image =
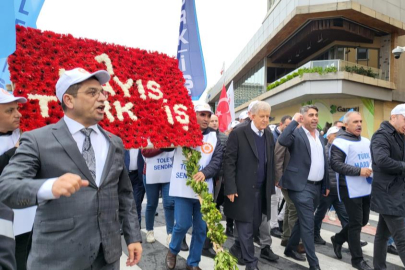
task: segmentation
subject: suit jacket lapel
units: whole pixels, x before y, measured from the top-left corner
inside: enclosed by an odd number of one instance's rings
[[[77,144],[73,138],[64,120],[62,118],[54,127],[52,132],[55,138],[61,145],[72,160],[87,179],[91,185],[97,188],[95,181],[91,175],[86,163],[77,146]]]
[[[253,132],[251,129],[250,124],[246,126],[244,131],[246,135],[248,141],[257,159],[259,159],[257,150],[254,137]]]
[[[311,157],[311,150],[310,143],[307,136],[305,132],[302,128],[299,128],[298,131],[301,136],[302,137],[304,141],[310,157]]]
[[[113,164],[116,148],[115,144],[112,141],[109,135],[99,126],[98,127],[99,129],[105,137],[109,142],[109,146],[108,153],[106,159],[106,163],[105,161],[104,167],[101,178],[100,179],[100,186],[102,185],[105,179],[108,175]]]

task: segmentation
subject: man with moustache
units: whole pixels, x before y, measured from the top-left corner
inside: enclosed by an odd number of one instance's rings
[[[176,223],[173,229],[172,236],[165,262],[166,269],[172,270],[176,268],[177,256],[180,251],[182,242],[191,226],[193,227],[191,245],[186,267],[187,270],[202,270],[199,266],[204,243],[206,236],[206,223],[202,218],[201,207],[198,196],[191,187],[186,185],[187,177],[187,172],[184,163],[185,158],[182,152],[182,146],[175,149],[166,149],[162,151],[175,151],[174,155],[173,166],[170,181],[170,189],[169,194],[174,200],[175,205],[174,214]],[[213,113],[209,105],[205,103],[195,104],[196,118],[203,136],[203,146],[194,149],[201,152],[201,158],[199,162],[200,170],[193,176],[193,180],[199,182],[206,181],[208,186],[209,192],[213,194],[213,177],[219,173],[222,162],[223,150],[221,142],[217,137],[216,131],[209,127],[210,118]]]
[[[386,263],[387,245],[387,241],[390,235],[392,235],[396,244],[398,253],[405,267],[405,198],[403,194],[405,187],[404,179],[405,175],[405,157],[404,153],[405,147],[405,140],[404,136],[405,130],[405,104],[399,104],[391,112],[390,120],[382,122],[379,129],[375,132],[371,140],[371,150],[373,174],[373,178],[371,198],[371,209],[379,214],[379,219],[374,244],[374,255],[373,262],[375,270],[387,269]]]
[[[242,124],[231,133],[228,140],[224,163],[225,194],[227,197],[224,204],[224,212],[226,216],[234,219],[241,249],[242,257],[247,270],[258,270],[258,260],[254,253],[254,237],[260,229],[260,236],[269,235],[270,229],[267,225],[270,218],[270,207],[271,194],[274,194],[274,141],[272,137],[271,131],[267,128],[271,109],[269,104],[262,101],[257,101],[250,109],[251,121],[247,124]],[[271,237],[269,237],[268,243],[262,247],[260,257],[272,261],[276,261],[279,257],[275,255],[271,249]]]
[[[343,201],[349,218],[349,222],[341,231],[331,238],[335,254],[340,260],[342,257],[341,250],[343,243],[347,241],[350,249],[352,266],[357,269],[366,270],[372,269],[364,259],[360,240],[361,228],[368,223],[370,211],[370,199],[372,178],[370,176],[372,172],[371,165],[370,140],[361,136],[362,126],[362,118],[359,112],[353,111],[345,114],[343,120],[344,126],[339,132],[331,147],[330,154],[330,166],[337,174],[338,197]]]
[[[319,261],[315,253],[314,236],[314,213],[319,201],[321,194],[328,197],[329,191],[329,177],[327,169],[328,164],[325,156],[323,140],[321,140],[317,129],[318,121],[318,108],[313,105],[307,105],[300,108],[300,113],[296,113],[291,122],[279,137],[278,142],[283,146],[287,147],[290,153],[290,160],[285,171],[282,176],[278,186],[288,190],[288,194],[295,206],[298,214],[298,219],[295,224],[284,253],[288,257],[305,262],[305,257],[297,252],[297,248],[301,237],[304,245],[310,267],[311,270],[320,270]],[[302,127],[298,128],[296,127],[302,122]]]
[[[120,229],[121,223],[129,254],[127,265],[132,266],[139,262],[142,252],[141,237],[131,183],[124,165],[124,150],[122,140],[116,136],[103,130],[97,123],[104,118],[104,104],[108,95],[101,86],[110,80],[109,72],[102,70],[90,73],[80,67],[63,72],[56,85],[56,95],[61,103],[65,115],[58,123],[46,126],[23,134],[20,140],[21,144],[0,177],[0,201],[12,208],[22,208],[38,205],[33,228],[32,248],[29,254],[27,268],[33,270],[52,269],[56,270],[73,269],[119,269],[122,252]]]

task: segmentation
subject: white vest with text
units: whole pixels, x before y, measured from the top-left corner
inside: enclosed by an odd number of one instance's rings
[[[361,168],[369,168],[371,164],[370,141],[366,138],[362,137],[360,141],[351,141],[341,138],[336,138],[333,143],[333,144],[346,154],[346,159],[345,163],[349,165]],[[360,176],[345,176],[345,177],[348,190],[349,198],[355,198],[367,196],[371,194],[371,184],[367,181],[366,177]],[[339,174],[337,174],[337,180],[339,186]],[[340,193],[339,196],[340,199]]]
[[[170,176],[172,171],[174,151],[170,152],[164,152],[154,157],[150,158],[145,158],[146,168],[146,184],[155,184],[166,183],[170,182]]]
[[[192,190],[192,188],[186,185],[187,178],[187,174],[184,162],[185,158],[182,153],[182,148],[178,146],[175,150],[172,173],[170,181],[170,189],[169,194],[170,196],[181,197],[185,198],[198,199],[198,195]],[[213,154],[217,143],[217,137],[216,132],[213,131],[203,136],[203,145],[199,147],[193,149],[201,152],[201,158],[199,163],[200,167],[199,172],[206,166],[210,163]],[[209,192],[213,194],[213,182],[212,178],[204,180],[208,183]]]

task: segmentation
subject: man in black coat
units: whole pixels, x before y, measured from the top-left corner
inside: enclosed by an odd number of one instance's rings
[[[374,260],[373,258],[374,269],[386,269],[387,240],[391,234],[396,244],[399,255],[405,267],[405,198],[404,194],[405,186],[404,180],[405,174],[405,157],[404,153],[405,147],[404,141],[405,125],[405,103],[397,106],[392,110],[390,121],[383,122],[380,127],[373,135],[370,146],[372,158],[373,178],[371,198],[371,210],[380,214],[374,244]]]
[[[231,132],[227,142],[227,147],[224,162],[225,195],[227,195],[224,205],[224,212],[226,216],[234,219],[242,251],[242,256],[246,265],[246,269],[258,269],[257,265],[258,260],[254,255],[254,249],[253,238],[262,223],[262,214],[267,215],[267,222],[270,217],[270,203],[271,195],[275,190],[274,178],[274,161],[273,157],[274,149],[274,141],[270,130],[266,128],[268,126],[270,113],[270,106],[268,103],[259,101],[251,108],[252,121],[248,124],[239,126],[238,128]],[[261,250],[268,255],[274,255],[269,246]]]
[[[318,121],[318,108],[313,105],[307,105],[301,108],[300,113],[295,114],[292,121],[283,132],[278,139],[279,144],[288,148],[290,155],[290,161],[279,183],[281,187],[288,190],[288,195],[293,202],[298,212],[298,219],[294,226],[293,230],[284,253],[288,257],[303,261],[305,261],[305,257],[296,251],[300,238],[303,242],[311,270],[320,269],[319,265],[319,261],[315,253],[314,236],[314,213],[319,201],[321,193],[328,197],[329,191],[328,165],[324,151],[324,147],[323,140],[320,140],[319,133],[317,129]],[[298,128],[299,123],[302,123],[302,127]]]
[[[13,218],[14,214],[12,210],[8,207],[2,203],[0,203],[0,223],[1,227],[0,232],[0,269],[9,270],[13,270],[17,269],[15,255],[15,245],[13,229]]]

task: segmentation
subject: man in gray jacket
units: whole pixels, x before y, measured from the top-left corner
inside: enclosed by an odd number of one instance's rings
[[[139,262],[142,252],[141,237],[132,190],[132,186],[124,166],[124,150],[122,140],[97,125],[104,117],[104,102],[108,96],[101,85],[109,81],[110,77],[106,71],[98,71],[91,74],[79,67],[61,75],[56,85],[56,95],[61,103],[65,115],[58,123],[24,133],[21,138],[20,146],[0,177],[0,200],[12,208],[24,208],[38,204],[33,230],[32,247],[28,259],[28,269],[51,269],[55,270],[70,269],[119,269],[122,252],[121,243],[120,224],[122,221],[122,230],[128,246],[129,256],[127,264],[131,266]]]

